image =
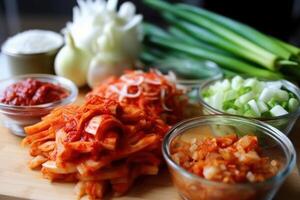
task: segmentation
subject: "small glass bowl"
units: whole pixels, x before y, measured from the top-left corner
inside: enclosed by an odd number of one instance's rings
[[[288,114],[276,117],[264,117],[254,118],[237,115],[240,117],[251,119],[256,119],[271,125],[277,128],[285,134],[288,135],[289,133],[292,129],[300,114],[300,106],[295,112],[289,113]],[[221,111],[214,108],[204,101],[201,92],[208,88],[212,85],[216,83],[218,81],[222,81],[225,79],[220,79],[216,80],[210,80],[205,82],[200,86],[200,90],[198,92],[199,101],[203,108],[203,114],[208,115],[222,114],[223,115],[234,115]],[[297,86],[290,82],[286,80],[279,80],[281,81],[284,88],[291,92],[295,94],[298,99],[300,100],[300,90]]]
[[[204,116],[184,121],[174,126],[169,132],[164,139],[162,148],[163,154],[168,166],[173,182],[182,198],[186,200],[258,200],[270,200],[272,199],[282,183],[290,173],[295,166],[296,158],[295,150],[290,140],[281,132],[277,129],[265,123],[252,119],[247,119],[234,116],[220,115],[216,115],[212,116]],[[277,175],[263,182],[257,183],[243,183],[233,184],[211,181],[200,177],[187,171],[176,163],[172,158],[170,152],[170,146],[173,140],[179,138],[188,141],[194,138],[200,139],[209,136],[217,136],[235,133],[240,135],[249,133],[250,132],[241,132],[240,127],[244,127],[245,130],[250,129],[255,131],[250,133],[259,137],[259,143],[261,147],[261,151],[264,155],[281,162],[281,169],[277,174]]]
[[[31,106],[17,106],[0,103],[0,112],[4,118],[2,121],[5,126],[10,129],[13,134],[20,136],[25,136],[24,127],[39,122],[43,116],[47,115],[53,109],[59,106],[69,104],[75,101],[78,94],[78,90],[75,84],[71,81],[65,78],[57,76],[52,75],[40,74],[25,74],[27,75],[16,76],[0,81],[0,94],[3,94],[4,90],[10,85],[20,81],[25,80],[29,78],[45,82],[48,82],[56,84],[66,89],[70,94],[65,98],[54,102],[43,104]]]

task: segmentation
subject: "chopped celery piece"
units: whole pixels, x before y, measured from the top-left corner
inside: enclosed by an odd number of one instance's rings
[[[289,97],[288,92],[284,90],[279,89],[275,91],[274,90],[276,100],[281,101],[288,101]]]
[[[244,81],[240,76],[236,76],[232,79],[231,83],[231,87],[234,89],[240,89],[238,88],[242,87]]]
[[[253,92],[249,92],[245,94],[243,94],[243,95],[239,97],[239,101],[243,104],[247,103],[249,101],[254,98],[254,93]]]
[[[220,92],[217,93],[211,97],[211,103],[212,107],[213,107],[220,110],[222,109],[222,104],[223,94]]]
[[[230,89],[230,85],[231,87],[230,82],[228,79],[226,79],[222,82],[222,86],[223,90],[226,90]]]
[[[227,91],[225,92],[224,99],[225,101],[232,100],[236,98],[237,98],[238,95],[236,91],[232,90]]]
[[[271,100],[271,99],[274,95],[274,93],[272,89],[268,88],[264,88],[259,97],[259,101],[260,100],[266,103]]]
[[[284,108],[279,105],[277,105],[273,107],[270,111],[271,115],[274,116],[274,117],[284,115],[289,113],[284,109]]]
[[[289,112],[293,112],[297,110],[299,106],[299,101],[295,98],[291,98],[288,102],[288,108]]]
[[[257,103],[259,109],[261,113],[263,113],[269,110],[267,105],[262,101],[258,100]]]
[[[247,87],[248,87],[252,88],[256,86],[257,83],[258,85],[258,80],[255,78],[250,78],[246,80],[245,81],[244,86]]]
[[[249,101],[248,104],[254,112],[256,115],[256,116],[260,117],[258,116],[261,116],[261,114],[257,104],[255,100],[253,99]]]

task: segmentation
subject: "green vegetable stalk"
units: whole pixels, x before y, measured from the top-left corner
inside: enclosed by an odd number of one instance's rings
[[[146,4],[160,12],[165,20],[170,24],[166,31],[149,24],[145,30],[146,39],[144,43],[150,50],[163,48],[163,54],[174,51],[185,55],[184,59],[207,59],[215,62],[221,66],[225,74],[229,76],[239,73],[272,79],[288,77],[292,80],[300,80],[300,49],[297,47],[264,34],[246,25],[228,18],[206,10],[205,9],[183,4],[173,4],[160,0],[143,0]],[[174,61],[174,55],[169,57],[173,59],[167,59],[167,55],[163,56],[165,61]],[[155,58],[148,57],[148,61],[153,63]]]
[[[187,53],[191,55],[199,57],[204,59],[213,60],[222,66],[227,69],[236,71],[245,74],[272,79],[276,79],[281,78],[280,74],[266,70],[262,69],[256,68],[247,63],[213,52],[201,49],[196,46],[189,45],[182,42],[166,38],[154,37],[149,40],[155,44],[156,44],[169,48]]]
[[[159,10],[163,12],[167,12],[179,17],[185,20],[207,29],[208,30],[230,41],[241,48],[245,48],[250,52],[255,55],[262,58],[260,61],[263,66],[271,70],[276,70],[279,66],[277,62],[281,58],[276,55],[255,44],[236,33],[231,30],[224,27],[204,17],[200,17],[194,13],[181,9],[163,1],[157,0],[144,0],[144,2],[150,6]]]

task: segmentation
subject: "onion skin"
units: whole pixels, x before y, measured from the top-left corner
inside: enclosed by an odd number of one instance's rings
[[[74,40],[70,34],[68,34],[66,38],[66,45],[60,50],[55,59],[55,72],[57,75],[65,77],[71,80],[79,87],[85,86],[87,82],[86,80],[87,72],[90,60],[90,57],[88,53],[81,49],[75,46]]]

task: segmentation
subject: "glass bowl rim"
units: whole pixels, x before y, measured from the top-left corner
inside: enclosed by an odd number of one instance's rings
[[[60,84],[62,85],[59,85],[70,92],[68,96],[60,100],[48,103],[35,105],[25,106],[19,106],[2,103],[0,103],[0,112],[10,113],[8,112],[11,111],[20,111],[25,112],[27,111],[32,112],[32,110],[39,109],[50,109],[57,106],[67,104],[72,102],[77,98],[78,94],[78,89],[76,85],[70,80],[66,78],[59,76],[47,74],[27,74],[23,75],[20,75],[11,77],[6,79],[0,80],[0,84],[4,82],[16,80],[24,80],[28,78],[37,79],[46,79],[55,81]],[[43,81],[46,82],[48,81]]]
[[[208,87],[213,83],[224,80],[229,79],[225,77],[215,80],[208,80],[202,83],[199,88],[198,91],[198,99],[199,103],[203,105],[204,107],[217,114],[225,115],[230,116],[236,116],[241,117],[247,119],[254,119],[263,121],[276,120],[283,119],[295,116],[299,116],[300,114],[300,106],[298,106],[298,108],[296,111],[283,115],[275,117],[247,117],[242,115],[238,115],[227,113],[223,111],[216,109],[205,102],[202,96],[201,92],[202,92],[204,88]],[[300,100],[300,89],[296,85],[289,81],[287,80],[281,79],[279,80],[268,80],[271,81],[281,81],[284,86],[287,86],[294,89],[296,92],[296,94],[295,94],[298,98],[299,102]],[[287,88],[288,91],[293,92],[291,90]],[[247,77],[250,78],[255,78],[257,77]],[[257,78],[259,80],[261,80],[263,79]]]
[[[279,130],[266,123],[260,121],[255,119],[248,119],[235,116],[221,115],[205,115],[185,120],[178,123],[171,128],[166,135],[163,140],[162,150],[163,156],[167,163],[181,175],[189,179],[195,180],[195,181],[210,185],[214,185],[226,187],[242,187],[240,188],[249,187],[259,187],[263,185],[270,184],[283,180],[288,175],[294,167],[296,163],[296,152],[294,147],[291,141]],[[263,182],[248,183],[236,183],[232,184],[208,180],[189,172],[175,162],[172,158],[170,154],[170,150],[169,146],[172,140],[180,133],[178,129],[183,126],[187,127],[193,123],[198,123],[204,120],[211,119],[215,120],[215,118],[224,118],[228,120],[242,122],[265,130],[265,134],[275,140],[273,137],[279,140],[277,141],[283,149],[284,153],[287,158],[287,162],[283,168],[274,176],[270,178]]]

